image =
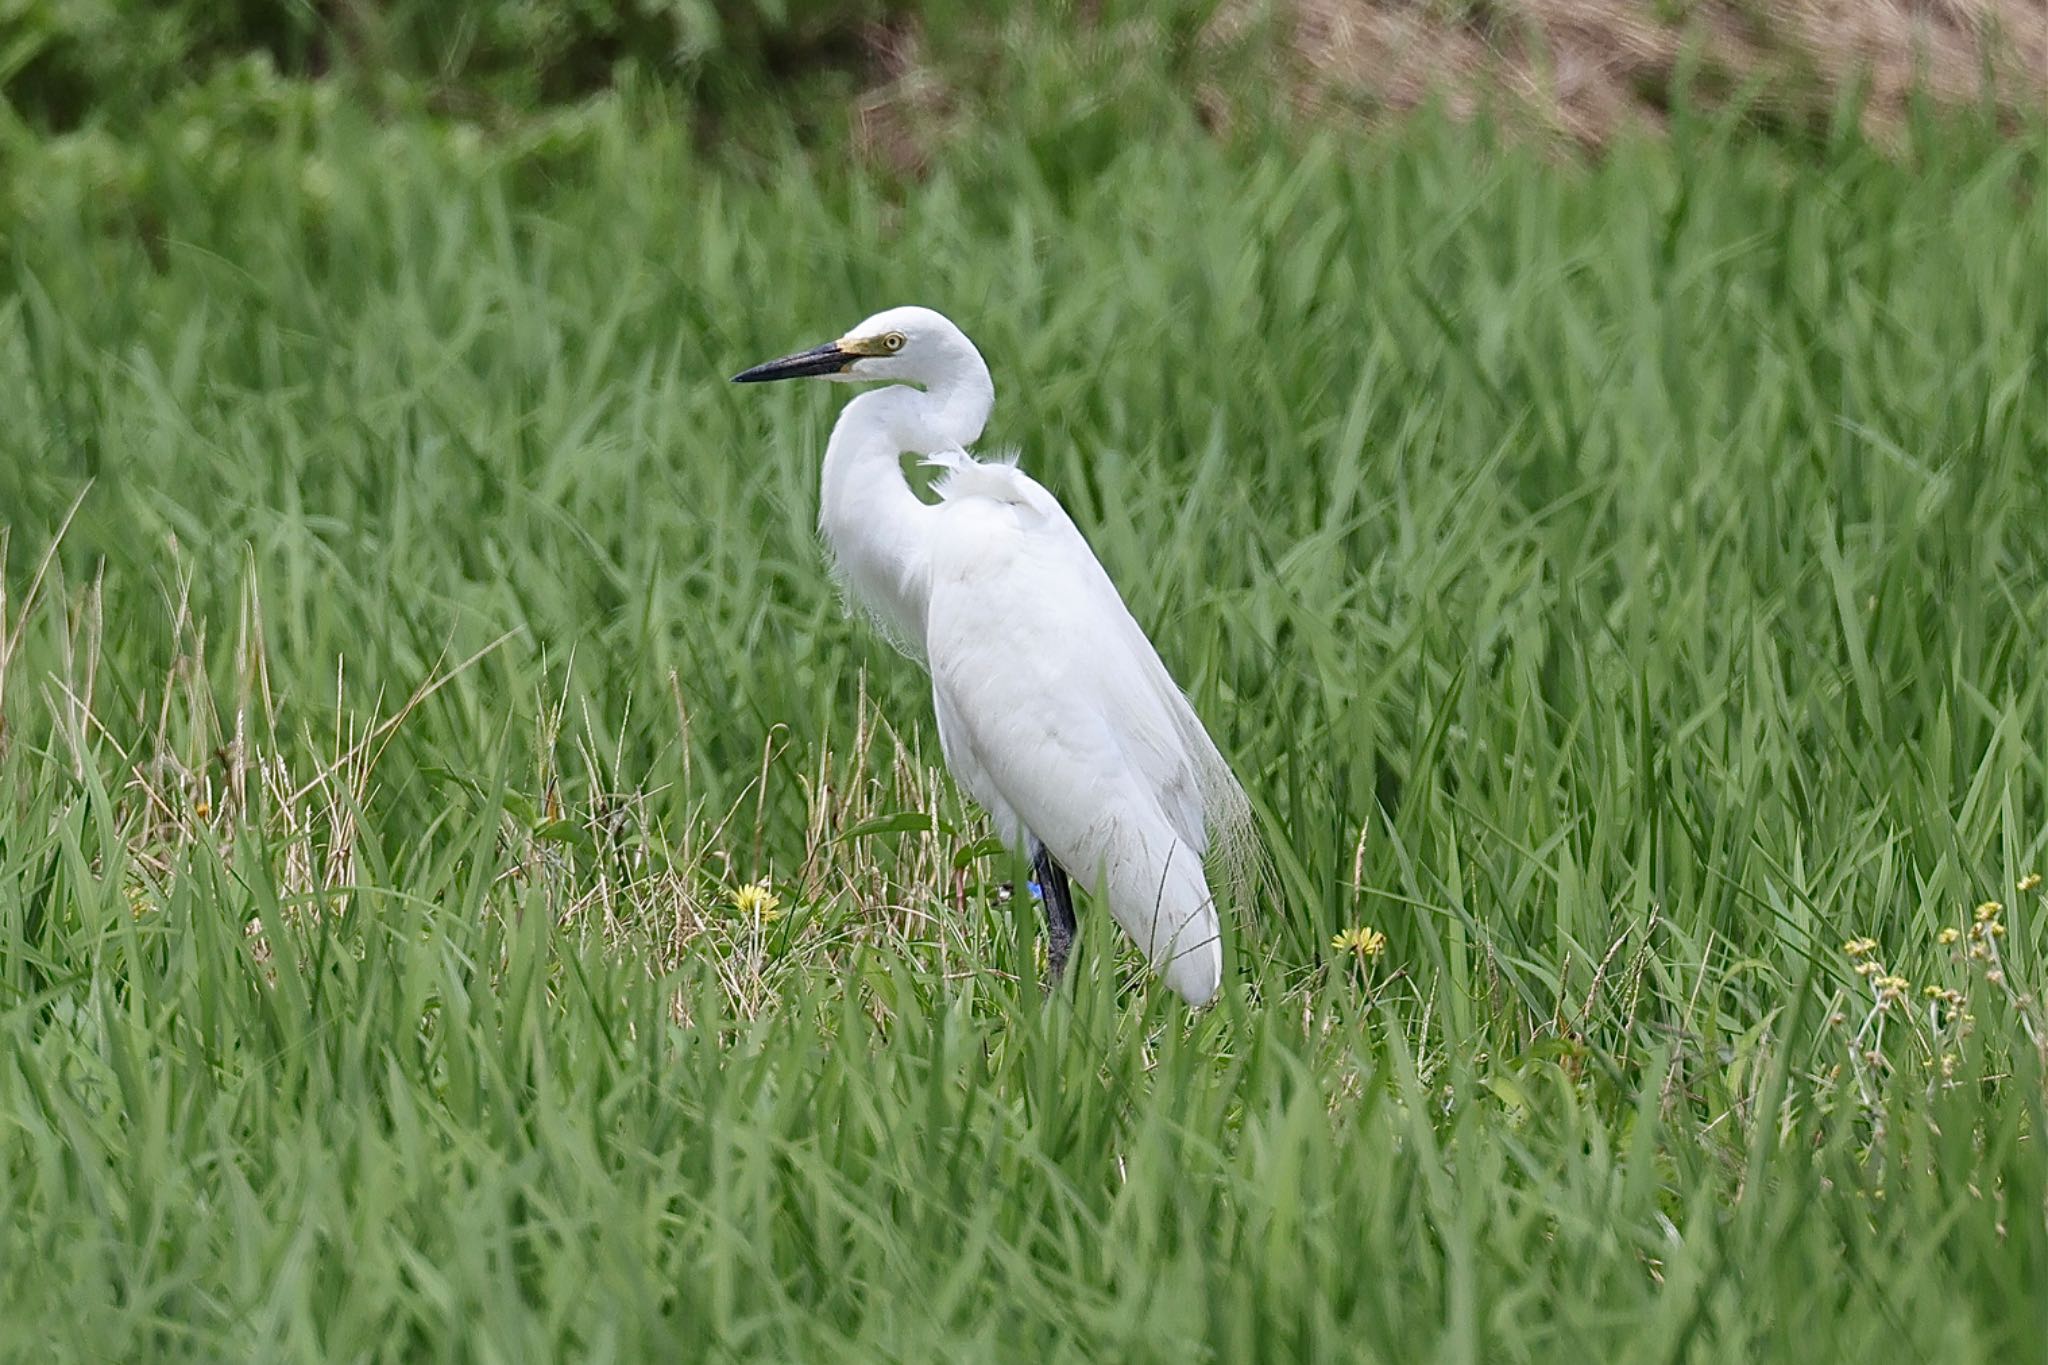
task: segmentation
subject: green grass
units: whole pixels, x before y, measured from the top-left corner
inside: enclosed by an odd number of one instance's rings
[[[413,122],[379,127],[311,96],[263,130],[55,141],[8,173],[0,332],[0,1351],[15,1359],[2018,1360],[2048,1338],[2042,895],[2014,887],[2048,859],[2048,251],[2038,142],[1931,129],[1909,163],[1845,142],[1804,159],[1704,127],[1577,165],[1421,124],[1369,143],[1161,130],[1134,141],[1103,111],[1026,118],[913,188],[801,155],[707,161],[682,133],[604,106],[498,141]],[[1190,1017],[1088,916],[1073,997],[1041,998],[1035,915],[997,890],[1022,874],[943,778],[921,678],[842,613],[812,537],[816,465],[840,390],[733,390],[724,375],[907,300],[944,307],[983,344],[1000,389],[993,429],[1070,508],[1246,779],[1274,858],[1271,902],[1236,931],[1225,1001]],[[1860,935],[1911,991],[1886,1009],[1841,944]],[[1332,934],[1370,924],[1388,938],[1377,960],[1333,955]],[[765,878],[779,915],[742,914],[735,893]],[[2003,935],[1968,933],[1988,899]]]

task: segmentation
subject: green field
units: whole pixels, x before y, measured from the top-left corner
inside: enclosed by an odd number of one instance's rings
[[[2044,895],[2022,885],[2048,858],[2048,275],[2041,140],[1931,123],[1898,155],[1843,137],[1795,147],[1702,121],[1582,159],[1420,119],[1373,135],[1117,123],[1118,107],[991,126],[917,182],[800,149],[771,130],[720,152],[627,98],[502,135],[417,116],[378,122],[318,92],[277,95],[248,128],[224,116],[44,142],[6,172],[0,258],[0,1354],[12,1359],[1816,1361],[2033,1359],[2048,1336]],[[842,389],[734,390],[723,377],[903,301],[944,308],[982,344],[999,386],[991,435],[1063,499],[1245,779],[1272,857],[1270,895],[1234,932],[1223,1001],[1190,1016],[1089,911],[1072,994],[1047,1001],[1024,871],[945,780],[921,676],[843,612],[813,536],[817,462]],[[1383,952],[1331,946],[1370,926]]]

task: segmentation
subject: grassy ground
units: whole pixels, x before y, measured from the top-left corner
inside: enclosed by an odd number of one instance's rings
[[[2016,1359],[2048,1337],[2041,980],[2048,817],[2048,250],[2038,145],[1943,131],[1902,164],[1844,143],[1805,160],[1700,129],[1569,165],[1418,124],[1373,143],[1125,134],[1098,111],[1000,134],[914,190],[795,156],[710,165],[678,135],[600,107],[526,140],[366,122],[310,98],[263,133],[56,144],[10,181],[0,328],[0,1352],[14,1358],[1823,1360]],[[921,681],[833,600],[809,526],[834,391],[733,391],[722,376],[903,300],[945,307],[983,343],[1000,387],[995,429],[1067,503],[1247,779],[1274,857],[1271,903],[1235,932],[1226,1000],[1190,1017],[1089,919],[1073,998],[1040,998],[1035,914],[1000,890],[1023,873],[943,780]],[[1370,925],[1379,955],[1330,946]]]

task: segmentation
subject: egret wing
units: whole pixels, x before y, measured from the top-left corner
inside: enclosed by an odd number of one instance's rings
[[[1235,778],[1079,532],[1050,494],[1014,467],[949,458],[931,545],[927,645],[942,742],[962,787],[992,811],[1009,842],[1034,834],[1085,887],[1105,889],[1114,915],[1189,999],[1208,999],[1221,972],[1214,911],[1202,870],[1203,854],[1220,844],[1235,877],[1250,846],[1248,810]]]
[[[930,459],[947,471],[937,485],[942,501],[927,561],[931,593],[950,595],[956,633],[989,638],[1009,652],[1027,643],[1042,665],[1058,669],[1073,696],[1095,700],[1100,713],[1118,722],[1120,746],[1130,764],[1145,779],[1182,838],[1201,851],[1223,855],[1232,878],[1250,877],[1258,856],[1248,803],[1236,778],[1096,557],[1057,499],[1013,464],[982,462],[957,452]],[[1022,639],[1027,613],[1048,632],[1043,639]],[[992,612],[977,622],[975,608]]]

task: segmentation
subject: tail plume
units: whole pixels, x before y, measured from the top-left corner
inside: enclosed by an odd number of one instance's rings
[[[1213,897],[1205,879],[1201,854],[1162,825],[1144,837],[1126,837],[1107,868],[1107,899],[1113,917],[1147,955],[1167,984],[1193,1006],[1210,1004],[1221,986],[1222,962],[1219,921]]]

